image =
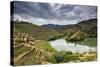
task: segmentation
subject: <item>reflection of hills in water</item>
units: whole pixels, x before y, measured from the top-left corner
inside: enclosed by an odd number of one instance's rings
[[[50,43],[54,49],[55,48],[57,51],[63,51],[61,50],[68,51],[72,51],[74,53],[78,53],[91,52],[89,51],[95,52],[96,50],[96,48],[95,47],[91,47],[84,45],[73,43],[69,42],[71,43],[65,41],[64,39],[57,39],[59,40],[50,41]]]

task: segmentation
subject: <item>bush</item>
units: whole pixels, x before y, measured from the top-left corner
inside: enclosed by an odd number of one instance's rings
[[[47,61],[52,63],[56,63],[55,55],[53,55],[49,57],[48,56]]]
[[[66,55],[64,58],[63,62],[65,62],[74,61],[78,59],[78,56],[74,55]]]

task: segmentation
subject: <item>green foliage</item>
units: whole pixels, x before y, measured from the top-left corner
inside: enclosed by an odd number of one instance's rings
[[[61,51],[59,52],[60,56],[65,57],[66,55],[70,55],[74,54],[70,51]]]
[[[39,40],[35,41],[35,43],[36,47],[40,48],[46,51],[53,52],[57,51],[55,49],[51,47],[50,43],[47,41],[42,40]]]
[[[20,54],[22,54],[22,53],[27,51],[31,49],[32,48],[28,47],[22,45],[22,46],[15,48],[14,49],[14,57],[16,57]]]
[[[94,47],[92,46],[97,46],[97,38],[93,38],[89,37],[91,38],[86,38],[82,41],[76,42],[79,44],[81,44],[90,46]]]
[[[66,40],[73,41],[78,41],[83,39],[88,36],[87,34],[81,31],[78,31],[75,33]]]
[[[64,58],[63,62],[66,62],[78,60],[78,56],[71,54],[73,55],[66,55]]]
[[[65,33],[67,37],[65,37],[66,40],[73,41],[79,41],[84,39],[88,37],[97,37],[97,19],[91,19],[89,20],[80,22],[74,25],[74,24],[69,26],[69,28],[66,28],[63,32],[64,35]]]
[[[60,52],[55,53],[54,55],[50,56],[47,61],[52,62],[52,63],[61,63],[61,62],[71,61],[69,59],[71,59],[72,60],[71,58],[72,58],[73,54],[72,52],[69,51],[60,51]],[[68,58],[66,59],[66,56],[72,56],[68,59]],[[73,60],[74,60],[74,59]],[[65,60],[66,60],[66,61]]]
[[[57,39],[61,39],[59,38],[63,37],[63,35],[59,33],[60,34],[57,34],[49,39],[48,41],[56,40]]]
[[[48,63],[49,62],[53,63],[57,63],[55,57],[55,55],[53,55],[47,58]]]

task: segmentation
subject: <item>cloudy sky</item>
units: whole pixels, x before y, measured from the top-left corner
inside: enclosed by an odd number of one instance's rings
[[[97,7],[95,6],[79,5],[63,4],[48,3],[44,3],[30,2],[14,1],[14,9],[13,9],[14,11],[11,15],[14,19],[11,20],[27,21],[37,25],[50,24],[56,24],[61,25],[74,24],[84,20],[92,19],[93,18],[97,18]]]

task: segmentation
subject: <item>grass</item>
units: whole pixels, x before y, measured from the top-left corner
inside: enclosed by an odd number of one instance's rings
[[[56,63],[64,63],[69,62],[67,63],[72,62],[85,62],[92,61],[96,61],[97,57],[97,55],[95,51],[94,53],[92,52],[87,54],[85,53],[73,53],[65,51],[62,52],[58,53],[57,53],[50,57],[49,57],[47,61],[55,64]]]
[[[22,53],[27,51],[31,49],[30,47],[23,46],[19,46],[21,47],[14,48],[14,57],[16,57]]]
[[[79,41],[78,44],[87,45],[92,47],[96,47],[97,45],[97,38],[85,38],[83,41]]]
[[[37,64],[36,61],[36,59],[34,57],[35,53],[33,49],[31,52],[22,58],[20,59],[21,60],[14,64],[17,65],[28,65]]]
[[[95,37],[90,37],[86,38],[82,40],[75,40],[71,41],[67,40],[66,41],[70,43],[74,43],[82,45],[86,45],[92,47],[96,47],[97,45],[97,38]]]
[[[39,48],[43,49],[43,50],[51,52],[55,52],[56,50],[55,49],[51,47],[50,43],[47,41],[41,40],[39,40],[35,42],[35,45]]]

